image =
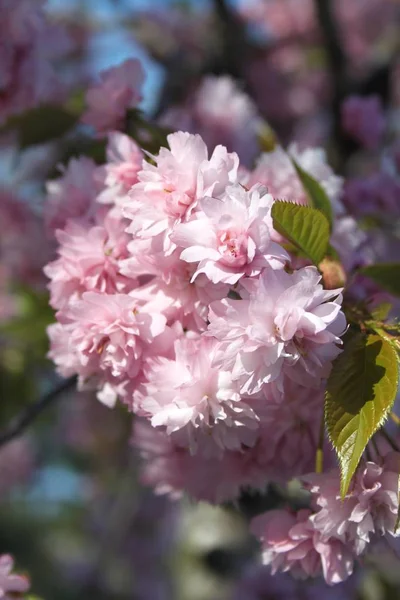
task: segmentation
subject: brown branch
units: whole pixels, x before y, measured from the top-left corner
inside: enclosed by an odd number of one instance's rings
[[[46,408],[50,406],[65,392],[73,388],[76,384],[76,376],[64,380],[56,387],[34,403],[29,405],[16,416],[3,431],[0,431],[0,447],[6,444],[25,431],[31,424]]]
[[[335,84],[340,87],[343,83],[345,76],[345,71],[347,63],[347,59],[343,49],[339,30],[335,16],[331,0],[315,0],[315,6],[320,26],[325,39],[326,51],[331,70],[335,78]]]

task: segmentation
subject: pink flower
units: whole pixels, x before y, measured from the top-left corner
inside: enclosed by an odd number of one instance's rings
[[[215,344],[211,339],[200,338],[192,340],[186,339],[178,340],[175,344],[175,360],[170,360],[160,357],[149,361],[145,373],[147,381],[140,390],[140,399],[138,403],[143,413],[149,416],[154,427],[162,427],[168,435],[172,435],[177,444],[189,448],[192,454],[201,453],[206,455],[219,454],[225,449],[240,450],[243,444],[250,447],[254,444],[258,427],[258,418],[250,405],[239,395],[237,383],[233,382],[230,373],[211,366]]]
[[[329,374],[331,362],[339,353],[340,337],[344,332],[346,325],[345,318],[340,309],[341,298],[339,290],[324,291],[320,283],[321,277],[315,267],[305,267],[291,274],[284,271],[265,270],[258,280],[248,280],[243,283],[249,290],[249,298],[238,300],[226,299],[211,303],[209,333],[219,340],[214,363],[226,370],[232,370],[233,379],[240,381],[241,393],[255,394],[259,392],[264,384],[276,381],[279,388],[284,373],[301,384],[316,383]]]
[[[352,216],[346,215],[338,218],[334,221],[331,239],[331,243],[337,252],[344,268],[348,273],[356,267],[368,261],[368,258],[374,261],[375,257],[368,239],[367,233],[359,226],[357,222]]]
[[[362,554],[371,540],[371,536],[388,534],[394,536],[399,504],[398,494],[400,462],[400,453],[391,453],[386,456],[381,465],[371,462],[367,462],[359,467],[356,473],[349,492],[344,501],[340,498],[340,474],[338,468],[326,474],[306,476],[305,480],[313,496],[313,502],[319,509],[312,518],[314,526],[320,531],[324,538],[334,537],[352,548],[357,555]]]
[[[398,199],[400,195],[400,179],[387,172],[379,172],[366,177],[355,177],[346,181],[343,200],[350,213],[356,216],[369,215],[378,215],[382,213],[398,217],[400,210]]]
[[[166,257],[164,252],[153,251],[149,248],[141,248],[142,240],[134,240],[128,247],[132,256],[121,263],[121,272],[131,278],[150,277],[150,282],[134,290],[132,294],[140,304],[144,303],[165,315],[169,324],[179,322],[186,329],[193,331],[204,331],[207,327],[209,308],[212,301],[226,297],[229,290],[227,284],[212,284],[205,275],[201,274],[192,282],[195,266],[180,260],[178,249]]]
[[[323,573],[326,582],[331,585],[344,581],[352,574],[354,559],[350,550],[337,539],[324,541],[319,531],[314,528],[312,520],[310,519],[311,511],[302,508],[296,515],[286,510],[272,510],[253,519],[251,523],[251,532],[260,539],[262,546],[262,558],[263,564],[270,565],[272,574],[289,571],[294,577],[302,579],[309,577],[315,577]]]
[[[22,486],[29,481],[34,472],[35,464],[35,448],[31,439],[25,435],[11,441],[0,450],[0,497],[3,499],[13,492],[15,488]]]
[[[143,459],[141,477],[143,484],[152,486],[157,494],[167,494],[172,498],[179,498],[185,493],[198,500],[202,500],[216,504],[237,498],[241,487],[248,485],[248,475],[252,465],[251,461],[245,452],[227,451],[220,457],[213,456],[207,457],[202,454],[191,455],[187,448],[183,448],[174,442],[173,438],[160,429],[152,427],[147,420],[135,419],[132,443],[139,451]]]
[[[96,198],[102,187],[102,183],[98,168],[94,161],[87,157],[82,156],[77,159],[73,158],[69,161],[67,167],[61,167],[62,175],[60,178],[47,182],[46,186],[47,192],[47,197],[44,210],[46,225],[49,231],[53,234],[58,229],[64,228],[69,218],[88,216],[91,212]]]
[[[369,149],[374,149],[378,147],[381,141],[384,131],[386,123],[380,98],[375,95],[366,97],[354,96],[348,97],[343,103],[341,109],[341,124],[344,132],[362,145]]]
[[[292,157],[308,173],[316,179],[325,190],[331,202],[335,213],[340,214],[344,211],[340,201],[343,182],[342,178],[334,174],[327,162],[324,150],[320,148],[309,148],[301,150],[293,143],[286,153],[279,145],[273,152],[262,154],[255,167],[245,184],[250,185],[260,183],[267,187],[269,193],[276,199],[286,199],[299,204],[308,204],[307,194],[292,162]]]
[[[133,186],[130,197],[125,206],[124,215],[133,222],[128,231],[142,238],[151,238],[159,235],[166,236],[165,249],[172,247],[168,238],[175,225],[189,215],[197,200],[206,195],[220,196],[228,184],[237,180],[238,155],[227,153],[226,149],[220,146],[216,148],[209,160],[207,148],[200,136],[177,131],[167,137],[170,149],[161,148],[158,156],[153,156],[156,166],[144,161],[142,171],[139,172],[139,182]]]
[[[314,390],[295,385],[289,381],[285,381],[285,398],[279,405],[271,398],[244,399],[251,407],[259,420],[257,430],[248,432],[255,440],[251,446],[239,445],[239,450],[224,449],[223,453],[214,453],[217,448],[215,442],[210,449],[210,440],[205,454],[203,445],[195,455],[191,454],[189,448],[183,447],[181,436],[167,434],[165,428],[155,428],[145,423],[136,426],[133,442],[142,452],[145,462],[142,467],[144,481],[156,489],[156,493],[166,493],[173,496],[178,496],[184,491],[197,499],[216,503],[237,499],[241,489],[250,488],[264,490],[269,480],[286,482],[294,477],[308,472],[314,467],[320,421],[323,408],[323,391]],[[198,434],[199,445],[205,443]],[[325,463],[329,458],[329,452],[325,457]],[[172,395],[170,386],[167,395]],[[188,392],[194,389],[188,385]]]
[[[113,132],[108,135],[107,156],[107,162],[104,167],[105,177],[105,188],[98,196],[97,201],[101,203],[112,204],[116,203],[119,196],[125,196],[131,188],[138,180],[138,173],[142,169],[143,153],[134,141],[128,136],[119,132]]]
[[[220,143],[227,147],[229,151],[233,151],[238,153],[242,162],[248,165],[253,161],[258,151],[257,132],[260,122],[256,107],[250,97],[245,94],[230,76],[206,76],[201,82],[197,90],[188,99],[183,108],[171,108],[162,118],[163,123],[176,129],[181,129],[200,134],[211,151]]]
[[[12,193],[5,190],[0,190],[0,241],[1,283],[4,288],[9,284],[31,285],[42,288],[45,281],[43,275],[43,266],[50,257],[50,247],[43,235],[43,226],[40,220],[34,212],[31,205],[23,201]],[[12,308],[11,313],[19,311],[14,299]]]
[[[127,294],[101,294],[93,292],[85,292],[80,300],[72,303],[62,311],[62,323],[50,326],[49,331],[51,342],[51,350],[49,355],[59,367],[59,372],[66,376],[77,373],[83,381],[87,378],[102,372],[112,378],[128,377],[132,379],[138,375],[142,367],[143,356],[154,340],[164,332],[166,324],[165,316],[146,312],[142,307],[138,310],[136,301]]]
[[[320,425],[324,408],[324,389],[305,387],[285,378],[282,391],[275,400],[270,389],[274,384],[266,385],[263,390],[266,398],[259,408],[258,413],[260,424],[257,442],[252,450],[252,461],[265,475],[266,479],[285,482],[297,476],[311,472],[314,468]],[[325,466],[330,458],[334,459],[327,447],[324,458]]]
[[[56,231],[56,237],[59,244],[58,252],[60,257],[45,267],[45,273],[50,279],[51,305],[58,310],[67,306],[72,299],[77,299],[86,291],[94,291],[110,293],[131,291],[136,285],[136,281],[121,274],[120,269],[121,261],[127,258],[128,254],[127,247],[129,236],[125,233],[126,221],[118,218],[109,213],[104,218],[98,217],[98,224],[94,225],[84,220],[69,220],[65,229]]]
[[[32,108],[42,103],[60,101],[65,96],[65,89],[55,70],[55,61],[66,54],[71,48],[71,42],[65,29],[58,25],[53,24],[46,18],[43,0],[0,0],[0,53],[1,57],[0,72],[0,126],[10,117]]]
[[[13,574],[12,572],[14,565],[13,558],[9,555],[4,554],[0,556],[0,598],[7,600],[11,600],[14,596],[14,594],[20,594],[28,591],[30,586],[29,580],[24,576]]]
[[[193,276],[193,280],[202,272],[214,283],[235,284],[241,277],[258,275],[264,267],[283,268],[285,261],[289,261],[289,256],[276,242],[271,242],[269,225],[267,221],[271,219],[270,215],[273,199],[261,186],[255,186],[248,192],[238,184],[227,188],[225,194],[219,199],[206,197],[200,200],[194,217],[191,221],[177,226],[171,238],[180,247],[185,248],[180,256],[184,261],[198,263]]]
[[[119,65],[101,72],[100,81],[92,86],[86,93],[87,110],[82,117],[83,122],[93,127],[97,132],[104,134],[111,130],[117,130],[121,128],[128,109],[137,107],[141,99],[141,89],[144,78],[144,73],[140,62],[135,59],[128,59]]]

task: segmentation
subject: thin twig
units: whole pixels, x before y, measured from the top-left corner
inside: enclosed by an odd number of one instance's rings
[[[325,414],[322,410],[322,417],[320,423],[318,445],[316,453],[315,467],[315,471],[319,474],[323,472],[323,457],[324,459],[323,450],[325,434]]]
[[[64,380],[55,388],[32,404],[28,406],[18,414],[0,434],[0,447],[6,444],[19,435],[48,407],[52,405],[62,394],[75,386],[76,382],[76,377],[74,376]]]
[[[335,16],[333,6],[332,0],[315,0],[315,5],[318,18],[325,40],[327,55],[331,70],[335,77],[335,83],[340,86],[344,76],[347,62],[340,37],[340,33]]]
[[[341,105],[344,99],[349,92],[350,86],[347,73],[347,67],[348,61],[344,51],[339,28],[335,15],[332,0],[314,0],[318,21],[324,37],[325,49],[332,79],[333,94],[332,101],[333,127],[333,137],[338,155],[336,168],[342,170],[344,165],[342,164],[344,155],[346,148],[346,141],[342,135],[340,113],[341,115]]]
[[[243,78],[243,67],[246,63],[251,47],[249,40],[247,40],[245,30],[241,22],[231,9],[226,0],[213,0],[214,8],[221,27],[222,57],[223,70],[234,77]]]

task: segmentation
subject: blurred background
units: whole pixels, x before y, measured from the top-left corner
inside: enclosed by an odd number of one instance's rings
[[[140,460],[130,444],[133,417],[120,407],[109,410],[88,393],[77,393],[72,382],[60,382],[47,355],[46,326],[53,321],[42,268],[54,255],[53,241],[45,236],[42,213],[46,195],[46,182],[60,175],[60,164],[83,153],[101,162],[105,146],[90,139],[84,127],[69,133],[70,120],[83,109],[85,89],[100,71],[133,56],[141,60],[146,74],[141,108],[149,120],[171,130],[182,129],[200,133],[212,149],[218,142],[239,153],[242,162],[251,169],[258,154],[275,143],[324,147],[335,172],[346,178],[343,200],[349,212],[371,224],[368,202],[374,207],[374,224],[380,223],[375,239],[382,260],[399,257],[400,177],[400,2],[394,0],[48,0],[46,10],[56,44],[39,37],[39,45],[49,47],[63,93],[63,113],[46,110],[2,122],[0,134],[0,551],[14,554],[19,571],[29,573],[34,596],[46,600],[300,600],[326,599],[385,600],[400,598],[400,573],[398,560],[392,552],[367,564],[345,585],[331,589],[321,583],[294,582],[283,576],[272,578],[256,565],[257,546],[247,533],[246,519],[257,510],[258,497],[247,495],[239,506],[213,507],[184,498],[171,501],[140,484]],[[371,102],[370,137],[361,139],[343,119],[343,104],[350,95],[375,99]],[[261,501],[274,504],[273,486]],[[7,52],[0,44],[0,63]],[[8,435],[12,426],[19,435]]]

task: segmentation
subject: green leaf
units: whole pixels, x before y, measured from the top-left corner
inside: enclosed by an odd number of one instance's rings
[[[368,277],[374,281],[393,295],[400,296],[400,263],[381,263],[367,266],[359,270],[359,273]]]
[[[272,209],[273,225],[276,230],[305,254],[317,265],[320,263],[326,254],[329,242],[329,224],[327,219],[323,213],[317,209],[288,202],[278,200],[273,204]]]
[[[377,321],[385,321],[393,307],[394,306],[390,303],[381,303],[373,308],[371,311],[371,315],[374,320]]]
[[[274,151],[277,145],[277,138],[275,133],[269,125],[264,121],[262,121],[259,126],[257,134],[258,143],[260,148],[262,152],[269,153]]]
[[[321,184],[307,172],[292,158],[292,161],[295,168],[309,199],[310,206],[320,210],[326,217],[328,221],[330,230],[332,229],[333,217],[332,207],[328,196]]]
[[[389,413],[396,397],[398,385],[398,364],[397,353],[391,344],[379,335],[358,333],[348,338],[343,351],[334,363],[327,387],[325,406],[325,416],[328,433],[338,455],[341,467],[341,495],[345,496],[360,459],[370,438],[383,424]]]
[[[23,148],[33,145],[42,144],[65,135],[70,130],[75,126],[78,117],[60,106],[50,105],[43,105],[38,107],[10,119],[5,126],[4,130],[16,129],[18,133],[19,145]]]

